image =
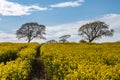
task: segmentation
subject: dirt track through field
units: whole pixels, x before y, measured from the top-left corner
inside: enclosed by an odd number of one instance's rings
[[[37,53],[32,65],[32,69],[30,74],[29,75],[28,79],[26,80],[50,80],[47,75],[47,73],[43,62],[40,57],[40,46],[37,51]]]

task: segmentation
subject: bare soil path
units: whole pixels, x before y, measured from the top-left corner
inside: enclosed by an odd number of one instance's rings
[[[28,79],[26,80],[50,80],[47,75],[47,73],[43,62],[40,57],[40,46],[37,51],[37,53],[32,65],[32,69],[30,74],[29,75]]]

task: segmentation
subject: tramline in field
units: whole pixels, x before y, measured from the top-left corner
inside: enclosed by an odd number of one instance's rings
[[[116,43],[104,43],[100,44],[92,43],[51,43],[47,44],[29,43],[30,44],[22,43],[0,43],[0,51],[1,49],[0,56],[0,61],[1,59],[0,66],[0,80],[29,80],[28,78],[32,76],[30,76],[33,64],[33,62],[38,54],[40,55],[40,62],[44,62],[43,63],[41,66],[37,67],[39,69],[44,69],[42,68],[43,66],[45,71],[42,72],[46,74],[35,74],[38,75],[48,75],[43,79],[48,80],[119,80],[120,78],[120,52],[119,47],[120,49],[120,43]],[[34,68],[36,68],[36,64],[35,66],[34,64]],[[40,71],[38,70],[36,69],[36,71]],[[11,58],[14,57],[14,59]]]
[[[16,53],[15,53],[17,56],[15,60],[7,61],[5,65],[3,62],[5,61],[1,62],[0,67],[0,80],[25,80],[27,79],[30,72],[31,71],[32,63],[35,57],[37,52],[36,52],[38,47],[40,46],[40,45],[36,43],[33,43],[29,44],[12,44],[10,47],[12,48],[10,49],[6,46],[3,47],[7,47],[2,49],[4,49],[8,48],[8,50],[11,50],[11,52],[9,52],[10,55],[12,56],[14,56],[10,54],[12,54],[12,50],[13,52],[14,51],[13,46],[16,50],[15,49]],[[4,53],[6,56],[4,56],[9,58],[10,56],[6,55],[7,54],[6,52]],[[22,47],[20,48],[24,47],[21,51],[19,48]],[[2,58],[4,55],[1,55]]]

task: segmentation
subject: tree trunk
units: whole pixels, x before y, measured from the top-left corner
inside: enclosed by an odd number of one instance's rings
[[[30,39],[29,38],[28,43],[30,43]]]
[[[32,38],[28,37],[28,43],[30,43],[31,39]]]
[[[88,41],[91,43],[94,39],[92,39]]]
[[[96,36],[91,39],[89,39],[89,42],[92,42],[94,40],[96,40],[94,39],[98,36]]]

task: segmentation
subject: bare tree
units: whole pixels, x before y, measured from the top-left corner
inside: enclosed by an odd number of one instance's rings
[[[112,28],[110,31],[108,25],[103,22],[99,21],[95,21],[95,22],[88,23],[84,25],[81,26],[78,31],[80,36],[81,36],[86,40],[90,42],[92,42],[92,41],[100,38],[104,36],[113,36],[114,31]]]
[[[20,29],[16,31],[16,34],[18,39],[23,38],[25,38],[26,37],[28,41],[28,43],[35,38],[46,39],[43,35],[44,34],[45,36],[45,26],[43,25],[39,25],[38,23],[34,22],[29,22],[31,23],[26,23],[22,25]]]
[[[64,35],[60,37],[59,36],[60,40],[58,41],[65,43],[63,42],[67,42],[67,39],[71,36],[69,35]]]

